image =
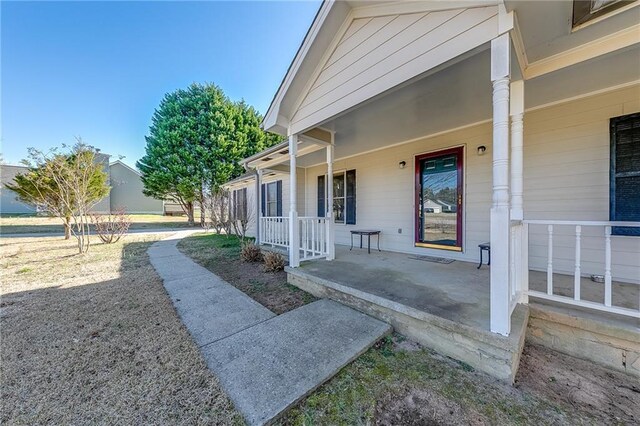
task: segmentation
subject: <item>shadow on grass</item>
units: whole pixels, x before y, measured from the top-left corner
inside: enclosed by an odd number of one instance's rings
[[[119,260],[113,264],[120,274],[116,279],[96,280],[91,262],[78,270],[78,280],[101,281],[87,284],[55,286],[4,294],[0,310],[2,335],[1,360],[1,424],[77,424],[100,423],[107,419],[124,424],[148,423],[165,424],[241,424],[241,419],[207,368],[196,346],[177,316],[160,280],[149,262],[146,251],[153,241],[121,243],[121,249],[106,254]],[[44,265],[37,275],[53,274],[56,270],[44,270]]]

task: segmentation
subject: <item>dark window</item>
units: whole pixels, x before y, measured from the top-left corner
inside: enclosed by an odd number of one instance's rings
[[[238,190],[234,190],[232,194],[231,206],[230,211],[232,220],[247,220],[247,188],[243,188]]]
[[[333,218],[335,223],[356,224],[356,170],[349,170],[347,171],[334,174],[333,179]],[[318,216],[324,217],[326,208],[326,181],[325,176],[318,176],[317,196],[318,202]]]
[[[317,217],[325,217],[326,215],[325,198],[326,200],[325,189],[325,177],[323,174],[322,176],[318,176],[317,191],[318,206],[317,211]]]
[[[279,181],[263,184],[262,185],[261,191],[262,199],[262,213],[263,217],[271,217],[282,216],[282,180],[277,180]]]
[[[610,126],[611,138],[610,183],[610,221],[640,221],[640,113],[610,119]],[[640,228],[614,227],[613,233],[617,235],[640,235]]]
[[[574,0],[573,7],[573,25],[574,27],[585,23],[596,18],[603,16],[615,10],[634,2],[631,0]]]

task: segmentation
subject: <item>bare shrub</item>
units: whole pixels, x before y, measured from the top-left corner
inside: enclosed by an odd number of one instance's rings
[[[267,252],[263,255],[264,263],[264,270],[267,272],[277,272],[283,270],[285,265],[285,259],[281,254],[273,252]]]
[[[119,241],[121,237],[127,233],[131,223],[131,218],[127,215],[125,210],[121,208],[112,213],[106,214],[92,214],[91,217],[98,236],[104,243],[109,244]]]
[[[242,245],[241,254],[241,259],[247,262],[258,262],[262,260],[262,253],[260,247],[253,243],[247,243]]]

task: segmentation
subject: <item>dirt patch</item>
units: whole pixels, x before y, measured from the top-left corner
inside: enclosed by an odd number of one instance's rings
[[[407,387],[393,394],[386,395],[376,403],[375,417],[375,425],[388,426],[401,425],[414,426],[465,425],[483,425],[488,424],[485,418],[477,413],[462,408],[457,402],[445,398],[428,389],[419,389]]]
[[[0,352],[0,424],[242,424],[242,420],[221,388],[217,380],[209,371],[197,347],[177,316],[160,280],[148,260],[145,249],[158,237],[127,236],[122,242],[110,245],[95,243],[86,255],[75,255],[75,242],[56,239],[2,240],[3,254],[6,243],[22,250],[11,250],[12,257],[2,257],[0,323],[2,342]],[[19,273],[26,263],[30,268],[29,272]]]
[[[285,425],[322,424],[434,425],[571,425],[638,424],[638,411],[640,404],[638,380],[577,359],[534,346],[526,346],[515,387],[478,371],[467,365],[412,343],[396,333],[391,338],[384,338],[315,392],[290,410],[278,423]]]
[[[599,366],[587,361],[564,355],[541,346],[527,345],[523,351],[515,386],[524,392],[530,392],[561,403],[587,413],[597,419],[599,424],[640,424],[640,381],[622,373]]]
[[[197,235],[186,238],[177,245],[179,249],[194,260],[278,315],[293,310],[317,299],[313,296],[287,283],[287,274],[283,271],[272,273],[264,271],[262,263],[258,262],[251,263],[242,261],[239,256],[241,244],[237,238],[220,235],[208,234],[210,235]]]

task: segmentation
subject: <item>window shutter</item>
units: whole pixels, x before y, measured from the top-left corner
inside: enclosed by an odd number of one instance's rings
[[[276,215],[280,217],[283,215],[282,202],[282,180],[278,180],[276,183],[277,200],[276,209],[277,211]]]
[[[326,217],[325,200],[325,175],[320,175],[322,176],[318,176],[317,191],[317,217]]]
[[[610,220],[615,221],[640,221],[640,113],[611,119],[611,172],[610,183],[611,187],[610,196]],[[613,233],[619,235],[635,235],[640,236],[640,228],[614,227]]]
[[[248,218],[248,214],[247,193],[247,188],[243,188],[242,191],[242,208],[241,215],[242,220],[246,221]]]
[[[261,184],[261,213],[262,217],[265,217],[266,215],[266,188],[265,184]]]
[[[345,224],[356,224],[356,170],[348,170],[346,173],[346,201]]]

